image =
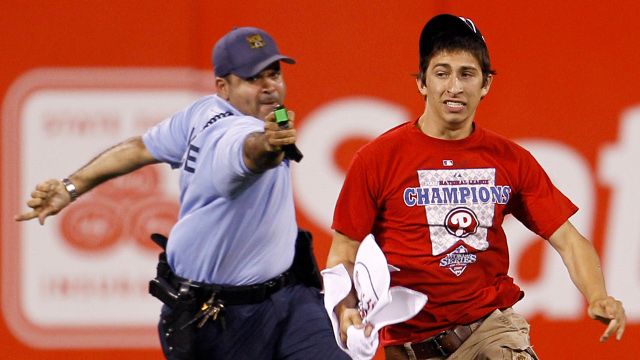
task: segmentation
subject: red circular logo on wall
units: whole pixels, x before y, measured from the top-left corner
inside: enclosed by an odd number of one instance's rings
[[[117,204],[104,200],[97,204],[90,202],[79,202],[67,208],[61,220],[61,231],[66,242],[73,247],[79,250],[90,251],[100,251],[105,250],[118,242],[122,234],[123,225],[118,213]]]
[[[103,251],[119,242],[132,240],[143,249],[156,253],[160,250],[150,239],[151,233],[159,233],[167,236],[178,217],[179,209],[177,201],[169,198],[162,193],[160,186],[160,175],[155,167],[146,167],[135,172],[107,182],[81,198],[61,214],[60,230],[66,243],[77,250],[92,252],[98,252]]]
[[[177,220],[179,212],[179,207],[177,202],[165,199],[149,198],[138,202],[127,211],[127,233],[133,237],[137,244],[144,248],[154,251],[160,251],[159,247],[150,239],[150,234],[155,233],[159,233],[168,236],[170,231]]]

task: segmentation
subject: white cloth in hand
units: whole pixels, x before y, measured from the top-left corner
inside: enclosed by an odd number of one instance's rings
[[[358,360],[371,359],[375,354],[379,343],[378,332],[384,326],[405,321],[413,317],[423,308],[427,301],[426,295],[407,288],[396,286],[390,288],[390,276],[389,271],[395,271],[399,269],[388,265],[385,256],[375,241],[373,235],[368,235],[359,246],[354,267],[353,282],[359,301],[358,306],[365,325],[369,324],[373,326],[373,332],[368,338],[364,334],[365,327],[358,329],[351,325],[347,331],[347,345],[343,344],[340,338],[339,320],[334,311],[335,306],[347,296],[351,290],[352,284],[351,279],[344,265],[340,264],[322,271],[325,290],[325,308],[331,320],[336,340],[341,349],[353,358]]]

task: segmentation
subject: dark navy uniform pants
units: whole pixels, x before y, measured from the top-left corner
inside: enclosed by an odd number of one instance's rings
[[[224,326],[220,320],[207,322],[202,328],[196,330],[196,359],[233,359],[238,360],[249,359],[253,360],[266,359],[302,359],[309,360],[350,359],[336,344],[330,322],[323,305],[323,299],[318,289],[297,284],[281,289],[264,302],[256,304],[228,306],[224,310]],[[164,339],[163,318],[172,310],[164,305],[159,326],[161,344],[166,357],[171,360]]]

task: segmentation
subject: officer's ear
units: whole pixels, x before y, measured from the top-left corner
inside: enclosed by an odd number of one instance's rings
[[[215,77],[215,83],[217,90],[216,94],[226,100],[229,100],[229,87],[230,85],[227,78],[223,77]]]

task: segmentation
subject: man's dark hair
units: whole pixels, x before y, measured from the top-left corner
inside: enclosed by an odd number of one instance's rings
[[[429,62],[434,56],[443,52],[455,52],[462,51],[470,53],[480,64],[483,77],[483,88],[487,84],[489,76],[497,73],[492,69],[488,50],[485,43],[480,37],[472,36],[459,36],[461,35],[452,36],[449,34],[443,33],[434,37],[430,45],[430,51],[420,58],[418,78],[422,84],[425,84],[425,75]]]

